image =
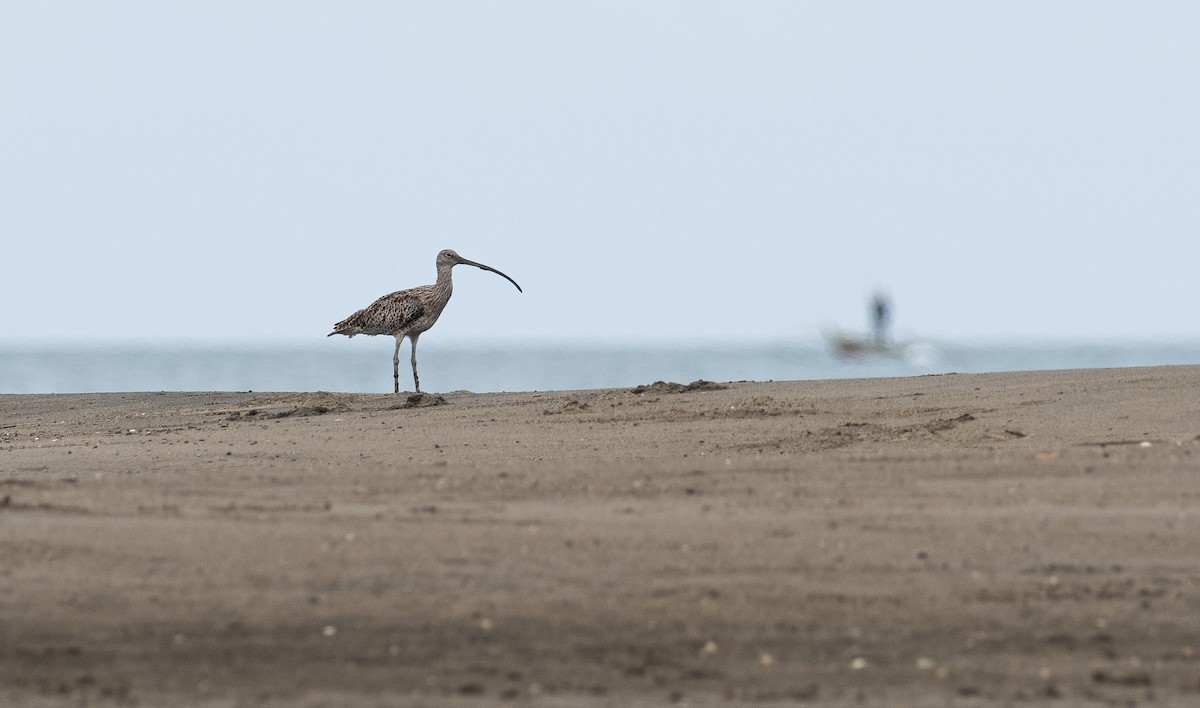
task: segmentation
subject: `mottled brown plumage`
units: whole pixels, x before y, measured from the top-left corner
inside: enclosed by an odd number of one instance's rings
[[[436,257],[437,278],[435,283],[395,292],[381,297],[367,307],[356,312],[334,326],[334,331],[327,336],[342,334],[352,338],[355,334],[378,335],[393,335],[396,339],[396,347],[393,359],[394,391],[399,394],[399,349],[404,337],[408,336],[412,347],[411,360],[415,390],[420,392],[416,358],[416,348],[419,335],[433,326],[452,295],[451,271],[454,266],[460,264],[470,265],[499,274],[523,292],[520,286],[512,278],[492,267],[463,258],[454,251],[447,249],[440,252]]]

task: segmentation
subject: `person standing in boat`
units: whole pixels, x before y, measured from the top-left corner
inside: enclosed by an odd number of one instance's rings
[[[871,307],[871,318],[873,329],[874,343],[882,348],[888,345],[888,330],[890,326],[891,310],[890,301],[886,294],[878,291],[872,296]]]

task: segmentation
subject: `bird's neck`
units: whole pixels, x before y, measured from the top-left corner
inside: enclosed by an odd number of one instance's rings
[[[434,287],[440,293],[444,293],[447,298],[452,291],[452,271],[453,265],[438,266],[437,270],[437,278]]]

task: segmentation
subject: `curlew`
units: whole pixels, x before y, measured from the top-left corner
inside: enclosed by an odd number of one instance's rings
[[[440,251],[436,258],[437,279],[435,283],[398,291],[381,297],[367,307],[356,312],[334,326],[334,331],[327,336],[341,334],[351,337],[357,334],[395,336],[396,342],[393,364],[395,393],[399,393],[399,351],[404,337],[409,337],[412,349],[411,363],[415,390],[420,393],[416,354],[418,337],[433,326],[452,295],[452,268],[460,263],[496,273],[513,283],[519,291],[524,292],[515,280],[495,268],[463,258],[452,249]]]

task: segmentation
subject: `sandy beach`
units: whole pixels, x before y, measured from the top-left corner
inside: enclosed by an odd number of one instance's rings
[[[425,396],[179,392],[0,396],[0,706],[392,706],[865,705],[869,706],[1200,705],[1200,366],[807,382],[749,382],[586,391]]]

